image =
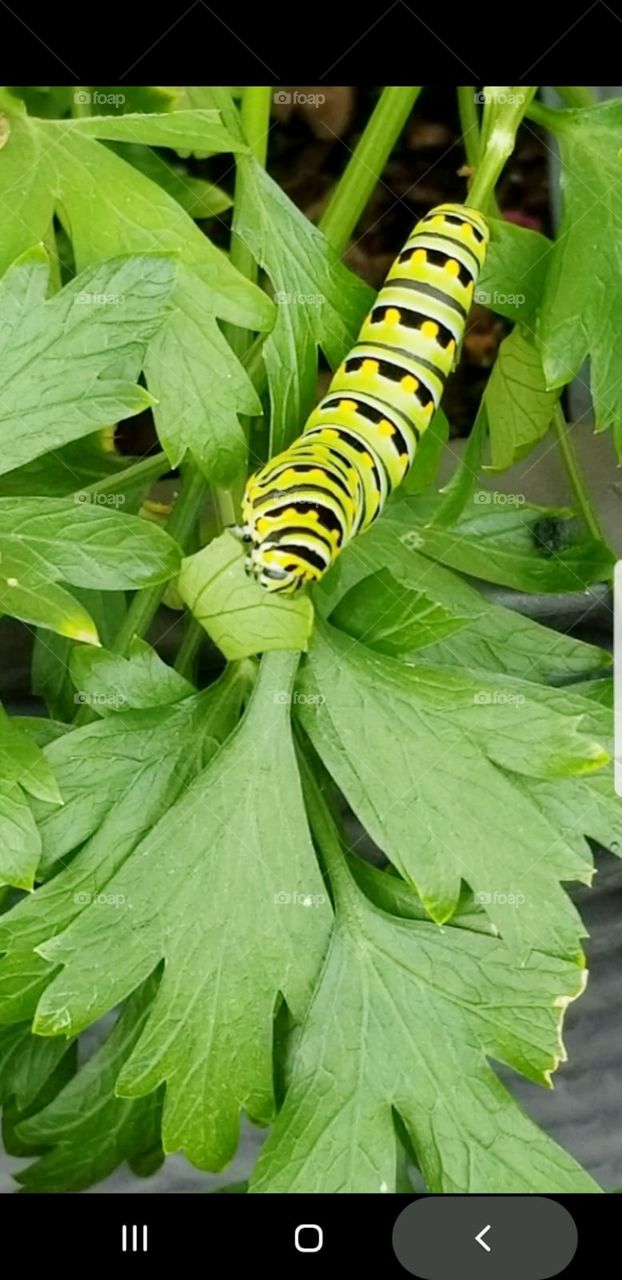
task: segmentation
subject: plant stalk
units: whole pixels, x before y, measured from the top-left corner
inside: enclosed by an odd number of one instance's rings
[[[573,108],[583,108],[595,106],[596,101],[592,92],[588,87],[578,86],[555,86],[556,93],[560,96],[566,107]]]
[[[578,462],[570,436],[572,426],[567,424],[561,407],[558,402],[553,419],[553,429],[568,478],[571,487],[580,513],[591,535],[599,541],[604,541],[603,533],[598,516],[590,498],[580,466]]]
[[[411,113],[422,87],[399,87],[385,87],[369,120],[319,222],[319,228],[339,255],[343,252],[384,169],[391,152]]]
[[[490,87],[485,90],[486,98],[482,130],[480,163],[469,191],[469,205],[484,212],[489,212],[496,185],[507,160],[514,150],[516,134],[521,121],[528,110],[537,87],[524,88],[519,86],[507,87]]]

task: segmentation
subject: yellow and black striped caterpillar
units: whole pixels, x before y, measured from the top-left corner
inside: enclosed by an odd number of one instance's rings
[[[402,482],[413,460],[417,444],[440,402],[447,376],[451,372],[489,240],[487,224],[479,212],[462,205],[444,204],[430,211],[417,225],[391,268],[385,282],[361,328],[357,343],[333,376],[328,391],[311,414],[301,434],[288,449],[274,457],[247,482],[243,500],[243,539],[252,544],[246,565],[263,587],[272,592],[292,593],[305,584],[319,580],[347,544],[379,516],[389,495]]]

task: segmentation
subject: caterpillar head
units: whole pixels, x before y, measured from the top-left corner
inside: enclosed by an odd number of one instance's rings
[[[260,537],[254,524],[250,523],[235,530],[236,534],[249,548],[244,562],[246,574],[256,581],[266,590],[273,593],[293,594],[302,588],[310,579],[307,566],[296,556],[291,553],[286,545],[276,545],[271,541]]]

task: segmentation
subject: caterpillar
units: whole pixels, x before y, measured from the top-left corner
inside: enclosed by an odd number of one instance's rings
[[[401,484],[413,461],[417,444],[438,406],[460,342],[489,239],[489,230],[480,212],[458,204],[442,204],[418,222],[388,274],[352,350],[333,375],[327,392],[312,412],[297,440],[248,479],[243,497],[241,538],[252,546],[246,560],[247,569],[267,591],[290,594],[322,577],[345,547],[379,517],[390,494]]]

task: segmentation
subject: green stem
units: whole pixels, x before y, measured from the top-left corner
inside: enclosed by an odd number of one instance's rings
[[[46,250],[49,258],[50,266],[50,274],[48,292],[51,295],[61,290],[62,284],[60,265],[60,261],[57,250],[56,236],[53,221],[51,221],[43,241]]]
[[[476,105],[476,94],[475,87],[471,85],[457,87],[457,97],[461,131],[467,162],[471,168],[476,169],[479,162],[480,152],[480,132],[478,115]]]
[[[335,900],[344,918],[350,914],[355,902],[354,883],[348,867],[340,834],[327,794],[332,781],[313,751],[298,723],[294,720],[294,731],[301,781],[309,822],[316,844],[322,855],[326,873],[330,880]]]
[[[182,485],[167,524],[167,532],[184,548],[198,515],[201,503],[205,493],[206,483],[202,474],[193,467],[182,468]],[[135,596],[112,646],[113,650],[118,653],[125,653],[134,636],[144,636],[156,613],[166,589],[167,583],[163,582],[140,590]]]
[[[164,452],[160,451],[151,457],[143,459],[114,474],[105,477],[82,488],[78,492],[92,493],[123,492],[128,489],[136,487],[142,483],[146,485],[171,470],[171,464]]]
[[[338,254],[342,253],[384,169],[390,154],[410,115],[422,87],[398,87],[384,87],[379,100],[335,189],[318,225]]]
[[[472,492],[479,475],[488,428],[487,413],[484,405],[480,403],[475,422],[466,443],[462,457],[458,462],[447,484],[440,491],[441,499],[429,526],[436,528],[450,528],[459,518]]]
[[[558,403],[553,420],[553,429],[565,468],[578,508],[589,531],[594,538],[600,541],[604,541],[603,534],[598,517],[591,500],[570,437],[572,426],[567,424],[560,405]]]
[[[560,96],[566,107],[573,108],[580,108],[591,107],[595,105],[595,99],[591,89],[581,86],[555,86],[556,93]]]
[[[187,618],[187,624],[174,664],[174,669],[193,683],[196,675],[196,660],[202,643],[205,637],[205,631],[197,620],[190,613]]]
[[[490,87],[485,90],[486,98],[482,134],[482,151],[481,160],[469,192],[469,205],[485,212],[490,210],[496,184],[507,160],[514,150],[516,135],[520,122],[528,110],[537,87],[510,86],[506,87]]]
[[[264,168],[266,163],[272,95],[272,88],[263,86],[249,86],[244,88],[240,113],[240,123],[244,139],[256,161]],[[232,265],[251,282],[256,283],[258,275],[258,267],[251,252],[239,236],[234,231],[231,236],[230,257]],[[243,177],[242,166],[238,164],[234,193],[234,205],[237,205]],[[247,330],[235,329],[236,335],[243,335],[245,340],[243,350],[247,350],[253,339]]]
[[[475,172],[479,163],[482,149],[482,138],[480,134],[480,126],[476,106],[476,92],[474,86],[458,86],[457,90],[459,115],[461,124],[462,138],[468,166]],[[501,216],[496,199],[493,193],[490,200],[490,212],[495,216]],[[467,202],[470,203],[470,194],[467,192]]]
[[[83,86],[75,86],[73,90],[73,98],[70,107],[70,113],[72,117],[77,119],[87,117],[91,115],[91,95],[90,90]],[[87,95],[87,101],[80,101],[80,95]]]
[[[260,165],[265,166],[266,161],[272,98],[272,89],[268,86],[249,86],[244,88],[237,130],[241,132],[254,158]],[[231,234],[230,255],[231,264],[249,281],[256,284],[258,277],[258,266],[252,253],[234,229]],[[225,324],[223,331],[234,353],[241,359],[253,344],[253,335],[247,330],[231,324]],[[234,193],[234,208],[238,207],[241,188],[244,181],[244,156],[237,166]]]
[[[540,102],[531,102],[525,114],[528,118],[541,126],[546,128],[554,134],[562,130],[568,124],[568,119],[566,111],[562,109],[549,107]]]

